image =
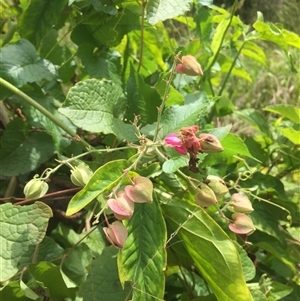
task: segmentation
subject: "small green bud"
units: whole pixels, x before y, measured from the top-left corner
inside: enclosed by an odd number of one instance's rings
[[[218,204],[217,203],[217,199],[213,191],[209,186],[204,183],[201,183],[200,189],[199,189],[194,197],[197,204],[201,206],[202,207],[207,207]]]
[[[249,213],[253,211],[252,203],[250,201],[247,196],[244,195],[239,193],[236,193],[231,196],[231,201],[228,207],[229,210],[233,212],[245,213]]]
[[[88,182],[92,176],[93,175],[93,171],[85,164],[84,163],[79,165],[72,170],[71,169],[71,174],[70,178],[73,184],[77,186],[84,187]]]
[[[47,192],[49,187],[47,183],[42,180],[34,178],[35,179],[30,180],[25,186],[23,191],[26,198],[29,199],[38,199],[44,196]]]
[[[206,181],[208,185],[213,191],[218,199],[219,198],[220,198],[227,194],[228,190],[227,185],[226,187],[225,181],[221,178],[217,176],[212,175],[208,175],[210,176],[207,176],[207,181]]]

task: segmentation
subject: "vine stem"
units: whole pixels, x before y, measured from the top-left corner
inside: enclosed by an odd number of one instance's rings
[[[142,63],[143,56],[144,44],[144,27],[145,13],[145,9],[147,1],[146,0],[142,0],[142,10],[141,27],[140,44],[139,61],[137,71],[138,74],[140,71],[140,70]]]
[[[175,73],[174,72],[177,64],[176,59],[176,57],[181,53],[178,53],[175,57],[171,70],[171,73],[166,85],[162,102],[158,109],[158,112],[157,123],[153,140],[154,144],[157,140],[158,134],[160,130],[160,124],[164,107],[165,107],[165,103],[168,97],[169,89],[173,78]]]
[[[38,103],[33,99],[19,89],[2,78],[0,76],[0,86],[3,86],[14,94],[18,96],[30,105],[39,111],[48,118],[59,127],[76,140],[77,140],[86,148],[90,149],[93,147],[85,141],[74,132],[60,120],[56,117],[50,112]]]

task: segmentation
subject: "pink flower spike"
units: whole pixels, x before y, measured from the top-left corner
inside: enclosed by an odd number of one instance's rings
[[[165,141],[166,146],[173,147],[179,153],[183,155],[185,155],[187,154],[187,150],[183,145],[182,147],[182,142],[181,140],[176,133],[171,133],[167,135],[164,141]]]

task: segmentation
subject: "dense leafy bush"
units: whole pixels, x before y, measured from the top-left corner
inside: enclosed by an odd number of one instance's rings
[[[224,301],[273,300],[295,301],[299,295],[299,276],[297,272],[299,256],[299,207],[300,109],[296,106],[300,88],[296,87],[297,52],[300,47],[300,37],[279,24],[264,22],[261,12],[252,26],[245,25],[235,13],[237,0],[229,10],[212,5],[212,1],[168,0],[131,1],[85,0],[24,0],[1,3],[2,17],[2,47],[0,51],[1,119],[3,127],[1,138],[1,178],[0,233],[1,253],[0,300],[217,300]],[[283,94],[270,95],[264,90],[269,78],[258,78],[262,71],[269,69],[270,54],[280,50],[279,55],[290,75],[284,72],[271,76],[285,87]],[[265,42],[274,44],[270,49]],[[275,89],[271,81],[270,92]]]

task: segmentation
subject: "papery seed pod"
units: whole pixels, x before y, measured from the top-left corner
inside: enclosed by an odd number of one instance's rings
[[[139,176],[139,175],[133,178],[134,185],[127,185],[125,188],[125,192],[128,197],[134,202],[137,203],[141,203],[152,202],[153,200],[153,195],[152,197],[153,191],[153,184],[151,180],[145,177]]]
[[[251,201],[248,198],[248,197],[244,195],[239,193],[236,193],[231,196],[231,201],[229,204],[228,209],[233,212],[246,213],[250,213],[255,209],[253,209]]]
[[[194,196],[196,203],[202,207],[208,207],[214,205],[216,205],[218,202],[216,197],[213,191],[209,186],[204,183],[201,183],[200,188]]]
[[[196,76],[203,75],[203,70],[202,72],[201,66],[197,61],[192,55],[188,55],[186,56],[182,56],[181,61],[180,59],[181,63],[176,66],[176,71],[181,74],[185,74],[191,76]]]
[[[217,176],[212,175],[208,175],[206,181],[205,181],[215,194],[217,198],[217,199],[222,197],[227,194],[228,190],[228,189],[224,180],[221,178]]]
[[[34,178],[35,179],[30,180],[25,186],[23,191],[26,198],[29,199],[36,199],[40,198],[46,194],[49,188],[48,184],[42,180]]]
[[[79,165],[72,170],[71,169],[71,174],[70,178],[73,184],[77,186],[84,187],[88,182],[92,176],[93,175],[93,171],[85,164],[84,163]]]
[[[237,234],[241,234],[250,235],[256,230],[254,225],[250,217],[243,213],[234,213],[232,216],[233,221],[234,222],[229,224],[229,229],[233,232]]]
[[[132,216],[134,212],[134,204],[132,200],[128,197],[124,191],[120,191],[117,198],[115,199],[109,199],[107,202],[108,207],[112,210],[115,216],[118,220],[130,219]]]
[[[119,248],[122,248],[124,245],[128,236],[128,233],[126,228],[123,224],[123,223],[119,221],[112,222],[114,223],[108,225],[108,227],[104,227],[103,230],[109,242],[115,246]]]
[[[204,134],[200,134],[199,136],[201,147],[202,152],[207,153],[212,153],[221,152],[224,150],[218,138],[211,134],[203,133]]]

